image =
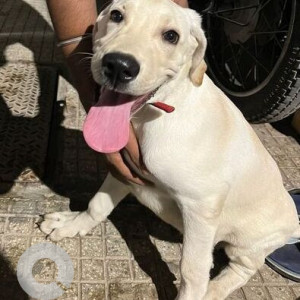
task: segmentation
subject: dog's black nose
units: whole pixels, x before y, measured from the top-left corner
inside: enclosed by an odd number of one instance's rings
[[[104,73],[114,86],[119,83],[127,83],[133,80],[138,74],[140,70],[140,65],[133,56],[126,54],[116,52],[112,52],[104,55],[102,59],[102,66]]]

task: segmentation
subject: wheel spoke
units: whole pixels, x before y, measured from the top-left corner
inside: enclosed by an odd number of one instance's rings
[[[224,17],[219,15],[220,14],[214,14],[216,15],[212,15],[215,17],[229,22],[233,24],[238,25],[242,27],[244,27],[248,25],[248,23],[242,23],[229,18]]]
[[[274,61],[276,49],[275,41],[273,41],[272,54],[271,58],[271,62]]]
[[[278,39],[276,35],[274,35],[274,38],[276,41],[281,50],[282,50],[282,46]],[[263,17],[265,21],[269,28],[271,27],[264,14],[262,14]]]
[[[239,42],[240,47],[253,59],[256,63],[262,67],[262,69],[264,69],[267,73],[271,73],[270,72],[257,58],[258,57],[256,57],[249,51],[248,50],[248,49],[244,47],[242,43]]]
[[[287,0],[285,0],[283,7],[281,11],[281,14],[278,25],[280,25],[282,22],[283,18],[283,14],[285,10],[287,2]]]
[[[253,72],[256,65],[253,65],[249,70],[245,77],[245,82],[247,80],[252,72],[252,70]]]
[[[244,82],[243,79],[239,66],[238,62],[236,58],[236,55],[232,46],[232,45],[229,40],[227,36],[227,38],[230,46],[231,54],[232,52],[232,57],[233,57],[236,68],[236,69],[238,72],[240,79],[240,80],[242,84],[243,88],[245,88]],[[236,79],[236,76],[235,77]]]
[[[256,64],[254,67],[254,80],[257,85],[258,82],[258,69]],[[257,38],[258,37],[254,36],[254,40],[255,52],[255,56],[258,57],[257,48]]]
[[[271,1],[272,0],[268,0],[263,4],[262,5],[259,9],[258,11],[260,12],[260,11],[264,9],[266,5],[268,5]]]

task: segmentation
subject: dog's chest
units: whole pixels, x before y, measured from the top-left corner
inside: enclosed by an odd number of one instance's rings
[[[141,152],[145,166],[154,177],[156,181],[166,188],[175,187],[183,187],[182,182],[187,181],[192,182],[199,176],[195,172],[195,161],[198,160],[193,157],[195,154],[194,147],[190,145],[186,140],[187,136],[186,132],[182,126],[178,126],[176,117],[169,114],[165,114],[149,121],[150,117],[141,118],[141,115],[137,115],[133,122],[136,133],[139,143]],[[145,122],[139,122],[139,120],[145,120],[149,120]]]

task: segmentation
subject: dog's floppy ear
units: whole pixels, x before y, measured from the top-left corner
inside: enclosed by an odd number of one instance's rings
[[[192,63],[189,75],[191,80],[194,85],[199,86],[203,83],[202,82],[207,66],[204,60],[204,58],[207,42],[206,38],[203,31],[201,27],[201,18],[197,13],[193,12],[192,25],[191,30],[191,34],[195,39],[197,43],[197,45],[192,58]]]
[[[94,42],[104,36],[106,36],[105,35],[107,31],[107,23],[109,19],[109,13],[111,5],[110,3],[103,11],[102,9],[102,11],[97,18],[96,22],[93,29],[93,42]]]
[[[202,83],[204,76],[205,73],[207,69],[207,66],[203,58],[200,63],[195,69],[191,74],[190,72],[190,78],[194,85],[196,86],[200,86]]]

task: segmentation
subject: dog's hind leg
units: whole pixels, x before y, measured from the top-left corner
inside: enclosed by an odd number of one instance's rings
[[[223,184],[214,185],[214,193],[209,192],[209,188],[198,195],[195,194],[195,198],[181,197],[176,198],[177,204],[181,212],[183,220],[183,243],[181,265],[180,264],[181,274],[181,283],[178,295],[177,300],[196,300],[203,299],[207,291],[210,276],[210,272],[213,262],[213,258],[212,254],[215,241],[215,237],[224,203],[228,193],[228,183]]]
[[[72,212],[68,211],[64,212],[57,212],[45,215],[44,220],[40,225],[40,229],[45,233],[48,234],[51,240],[57,241],[65,237],[72,237],[79,233],[82,237],[86,234],[94,227],[107,218],[107,217],[117,205],[129,192],[129,187],[116,179],[109,173],[100,189],[89,203],[88,209],[83,212]]]
[[[218,276],[209,282],[207,293],[203,299],[206,300],[221,300],[226,298],[230,294],[237,289],[243,286],[257,271],[264,263],[265,257],[265,251],[259,253],[255,253],[250,255],[240,256],[235,257],[230,255],[230,261],[228,266],[224,269],[221,272]],[[231,249],[231,246],[227,247]]]

